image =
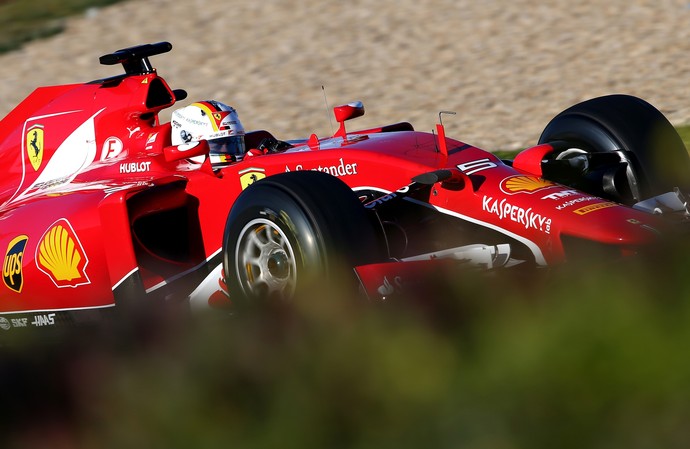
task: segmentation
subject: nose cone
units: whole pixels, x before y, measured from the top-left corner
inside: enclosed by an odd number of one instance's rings
[[[667,226],[659,217],[612,202],[603,201],[568,210],[572,215],[567,221],[561,233],[585,239],[597,241],[601,243],[636,247],[650,245],[659,240],[665,233]]]

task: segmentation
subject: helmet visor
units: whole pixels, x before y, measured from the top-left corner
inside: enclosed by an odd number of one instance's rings
[[[245,153],[244,135],[234,135],[225,137],[214,139],[208,141],[210,151],[211,163],[230,163],[241,159]]]

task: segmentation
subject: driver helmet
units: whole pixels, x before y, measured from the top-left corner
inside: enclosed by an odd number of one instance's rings
[[[235,109],[218,101],[211,100],[192,103],[194,104],[173,111],[171,120],[172,132],[171,139],[173,145],[181,145],[206,140],[210,148],[209,156],[212,166],[223,166],[235,161],[241,160],[245,153],[244,136],[245,132]]]

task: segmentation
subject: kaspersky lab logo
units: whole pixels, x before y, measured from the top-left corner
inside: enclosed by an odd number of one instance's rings
[[[20,293],[23,286],[23,273],[22,264],[25,250],[28,239],[24,234],[15,238],[9,243],[3,263],[3,280],[6,286],[11,290]]]

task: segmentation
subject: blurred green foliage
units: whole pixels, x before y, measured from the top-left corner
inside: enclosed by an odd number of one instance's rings
[[[91,8],[107,6],[121,0],[34,0],[30,1],[22,0],[0,0],[0,53],[16,50],[28,41],[48,37],[60,33],[64,28],[64,19],[69,16],[83,12]]]
[[[77,335],[65,342],[2,348],[0,355],[0,387],[4,416],[0,430],[0,448],[69,447],[130,448],[421,448],[511,449],[524,448],[690,448],[690,357],[690,300],[688,244],[678,242],[651,259],[611,265],[594,262],[554,271],[502,274],[444,276],[431,292],[382,304],[363,305],[328,288],[287,306],[227,317],[214,313],[189,320],[164,310],[123,331],[106,330]],[[60,32],[62,17],[117,0],[34,1],[0,0],[0,52],[15,49],[26,41]],[[690,126],[678,128],[686,146],[690,147]]]
[[[6,350],[2,358],[4,429],[0,433],[1,447],[50,447],[243,448],[522,448],[690,448],[690,361],[687,350],[690,344],[690,292],[686,244],[679,244],[648,259],[606,265],[593,257],[589,263],[557,270],[457,275],[442,273],[430,291],[382,304],[363,304],[351,298],[338,297],[337,289],[326,288],[294,303],[228,317],[211,313],[189,321],[162,312],[146,318],[134,333],[84,335],[69,344]]]
[[[690,150],[690,125],[686,125],[684,126],[680,126],[676,128],[683,141],[688,149]]]

